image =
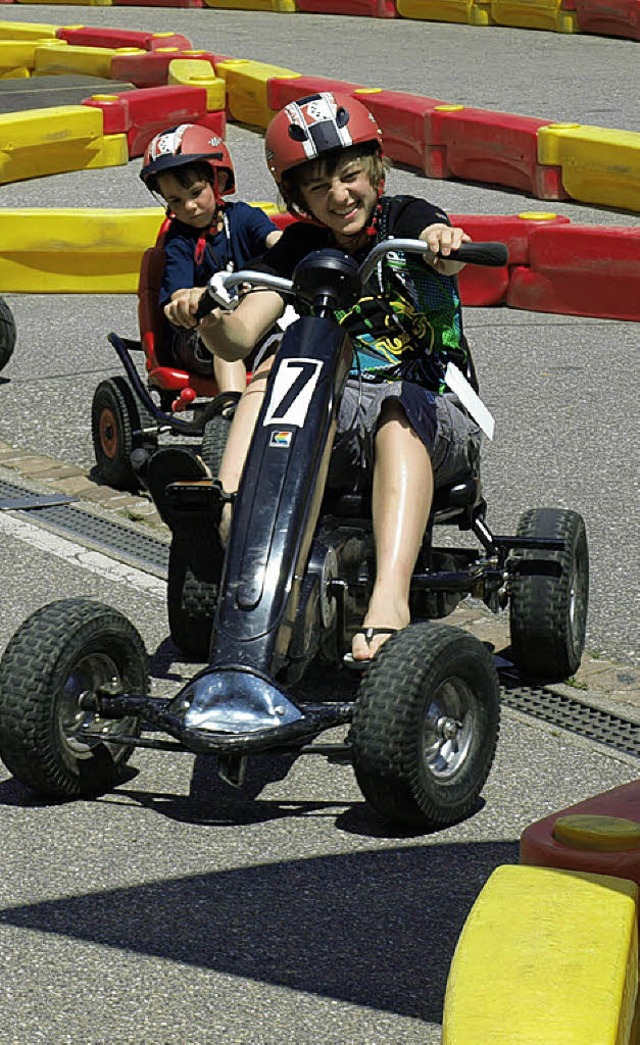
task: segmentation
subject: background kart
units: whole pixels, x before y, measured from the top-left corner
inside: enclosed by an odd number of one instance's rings
[[[95,459],[99,475],[107,485],[123,490],[139,488],[139,481],[131,462],[131,455],[135,449],[155,450],[160,433],[198,438],[202,455],[215,475],[225,445],[229,422],[229,408],[238,398],[231,393],[221,397],[214,378],[191,373],[175,366],[171,349],[168,325],[158,303],[165,263],[164,238],[170,222],[164,221],[155,245],[147,249],[143,255],[138,286],[138,320],[140,340],[136,341],[111,335],[110,339],[124,367],[127,376],[117,375],[101,381],[93,396],[91,425]],[[147,387],[140,380],[133,355],[144,352]],[[190,411],[189,419],[179,416]]]
[[[1,371],[11,358],[16,342],[16,329],[14,317],[10,308],[4,299],[0,298],[0,369]]]

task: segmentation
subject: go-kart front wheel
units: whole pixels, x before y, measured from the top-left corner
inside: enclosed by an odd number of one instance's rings
[[[144,445],[151,450],[157,445],[157,434],[155,420],[142,404],[138,402],[125,377],[117,376],[102,381],[95,391],[92,404],[92,435],[95,457],[99,473],[108,485],[119,490],[135,490],[140,484],[131,463],[131,454],[136,447]]]
[[[584,649],[589,595],[589,555],[584,521],[577,512],[561,509],[534,509],[522,514],[517,529],[518,537],[559,538],[565,541],[562,552],[527,550],[518,553],[518,558],[550,560],[560,565],[560,576],[515,575],[510,584],[510,614],[511,656],[516,666],[526,675],[557,682],[572,675],[579,669]]]
[[[441,828],[459,821],[474,811],[492,764],[498,739],[500,713],[498,676],[490,653],[479,640],[456,627],[428,622],[412,625],[391,638],[379,651],[360,683],[351,730],[355,775],[365,798],[382,817],[401,826],[426,830]]]
[[[14,318],[11,310],[4,299],[0,298],[0,371],[8,363],[12,355],[16,341],[16,327]]]
[[[80,598],[55,602],[40,609],[25,621],[10,641],[0,664],[0,757],[12,774],[29,788],[46,796],[69,798],[93,795],[107,791],[117,782],[119,772],[133,750],[131,745],[114,741],[119,736],[137,736],[140,727],[137,719],[106,720],[82,707],[81,698],[108,685],[110,692],[126,691],[145,696],[148,688],[147,658],[141,637],[123,615],[102,603]]]

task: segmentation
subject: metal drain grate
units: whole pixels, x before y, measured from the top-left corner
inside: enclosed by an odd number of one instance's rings
[[[169,551],[168,543],[150,535],[131,529],[117,522],[90,513],[72,505],[61,505],[38,507],[38,494],[13,484],[0,481],[0,499],[19,498],[23,501],[32,496],[34,507],[16,509],[19,514],[27,514],[31,522],[40,522],[64,536],[73,536],[95,549],[166,580]]]
[[[523,686],[516,677],[512,678],[502,676],[502,697],[504,704],[524,713],[591,740],[598,742],[623,753],[640,758],[640,724],[619,717],[611,713],[542,687]]]

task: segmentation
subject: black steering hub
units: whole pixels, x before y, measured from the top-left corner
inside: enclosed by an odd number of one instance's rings
[[[293,274],[293,288],[296,294],[318,314],[326,310],[349,309],[361,298],[362,286],[357,264],[352,257],[336,249],[327,248],[312,252],[299,262]]]

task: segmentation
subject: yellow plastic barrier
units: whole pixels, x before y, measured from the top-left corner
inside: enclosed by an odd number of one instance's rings
[[[0,35],[0,75],[4,76],[11,69],[23,68],[27,70],[27,75],[35,68],[36,60],[35,52],[37,48],[55,46],[60,42],[47,39],[19,40],[3,39]]]
[[[155,241],[164,217],[163,211],[156,207],[137,209],[0,209],[0,293],[136,293],[142,254]],[[280,207],[270,202],[253,203],[271,217],[281,213]]]
[[[196,87],[204,87],[207,92],[207,111],[211,112],[225,109],[226,100],[226,87],[224,79],[216,75],[210,61],[200,59],[195,58],[176,58],[169,63],[167,83]]]
[[[404,18],[461,23],[479,26],[492,24],[490,0],[397,0],[396,7],[399,14]]]
[[[541,127],[538,132],[538,159],[541,164],[561,166],[563,187],[571,197],[582,202],[635,211],[640,211],[640,133],[575,124],[559,123]]]
[[[569,33],[578,32],[577,17],[576,11],[562,10],[563,0],[491,0],[490,7],[492,19],[497,24],[506,26],[521,27]]]
[[[0,115],[0,184],[30,178],[86,168],[103,151],[103,115],[99,109],[81,105],[36,109],[25,112]]]
[[[594,874],[535,867],[504,865],[492,873],[467,918],[452,961],[445,996],[442,1045],[615,1045],[630,1045],[638,989],[637,886],[629,880]]]
[[[275,112],[268,107],[267,90],[269,78],[299,78],[299,73],[265,63],[243,59],[231,59],[217,63],[216,72],[226,80],[227,107],[231,118],[243,123],[266,128]]]
[[[214,8],[234,10],[247,10],[262,11],[280,13],[293,13],[297,11],[295,0],[204,0],[206,6]]]
[[[35,51],[35,75],[70,74],[80,74],[110,79],[113,56],[123,52],[138,53],[140,49],[134,48],[119,49],[72,45],[61,39],[54,44],[47,42],[45,46],[37,47]]]
[[[17,23],[5,21],[0,21],[0,40],[43,40],[47,38],[51,38],[56,39],[56,33],[60,27],[37,23]]]
[[[129,156],[127,135],[123,133],[103,136],[96,144],[98,149],[88,159],[84,169],[92,169],[126,165],[129,161]]]
[[[164,217],[162,209],[152,208],[121,210],[98,209],[0,210],[0,293],[136,293],[142,253],[154,242]]]
[[[25,66],[18,66],[20,67],[8,68],[4,68],[0,69],[0,80],[11,79],[27,79],[31,77],[31,72],[29,68]]]

